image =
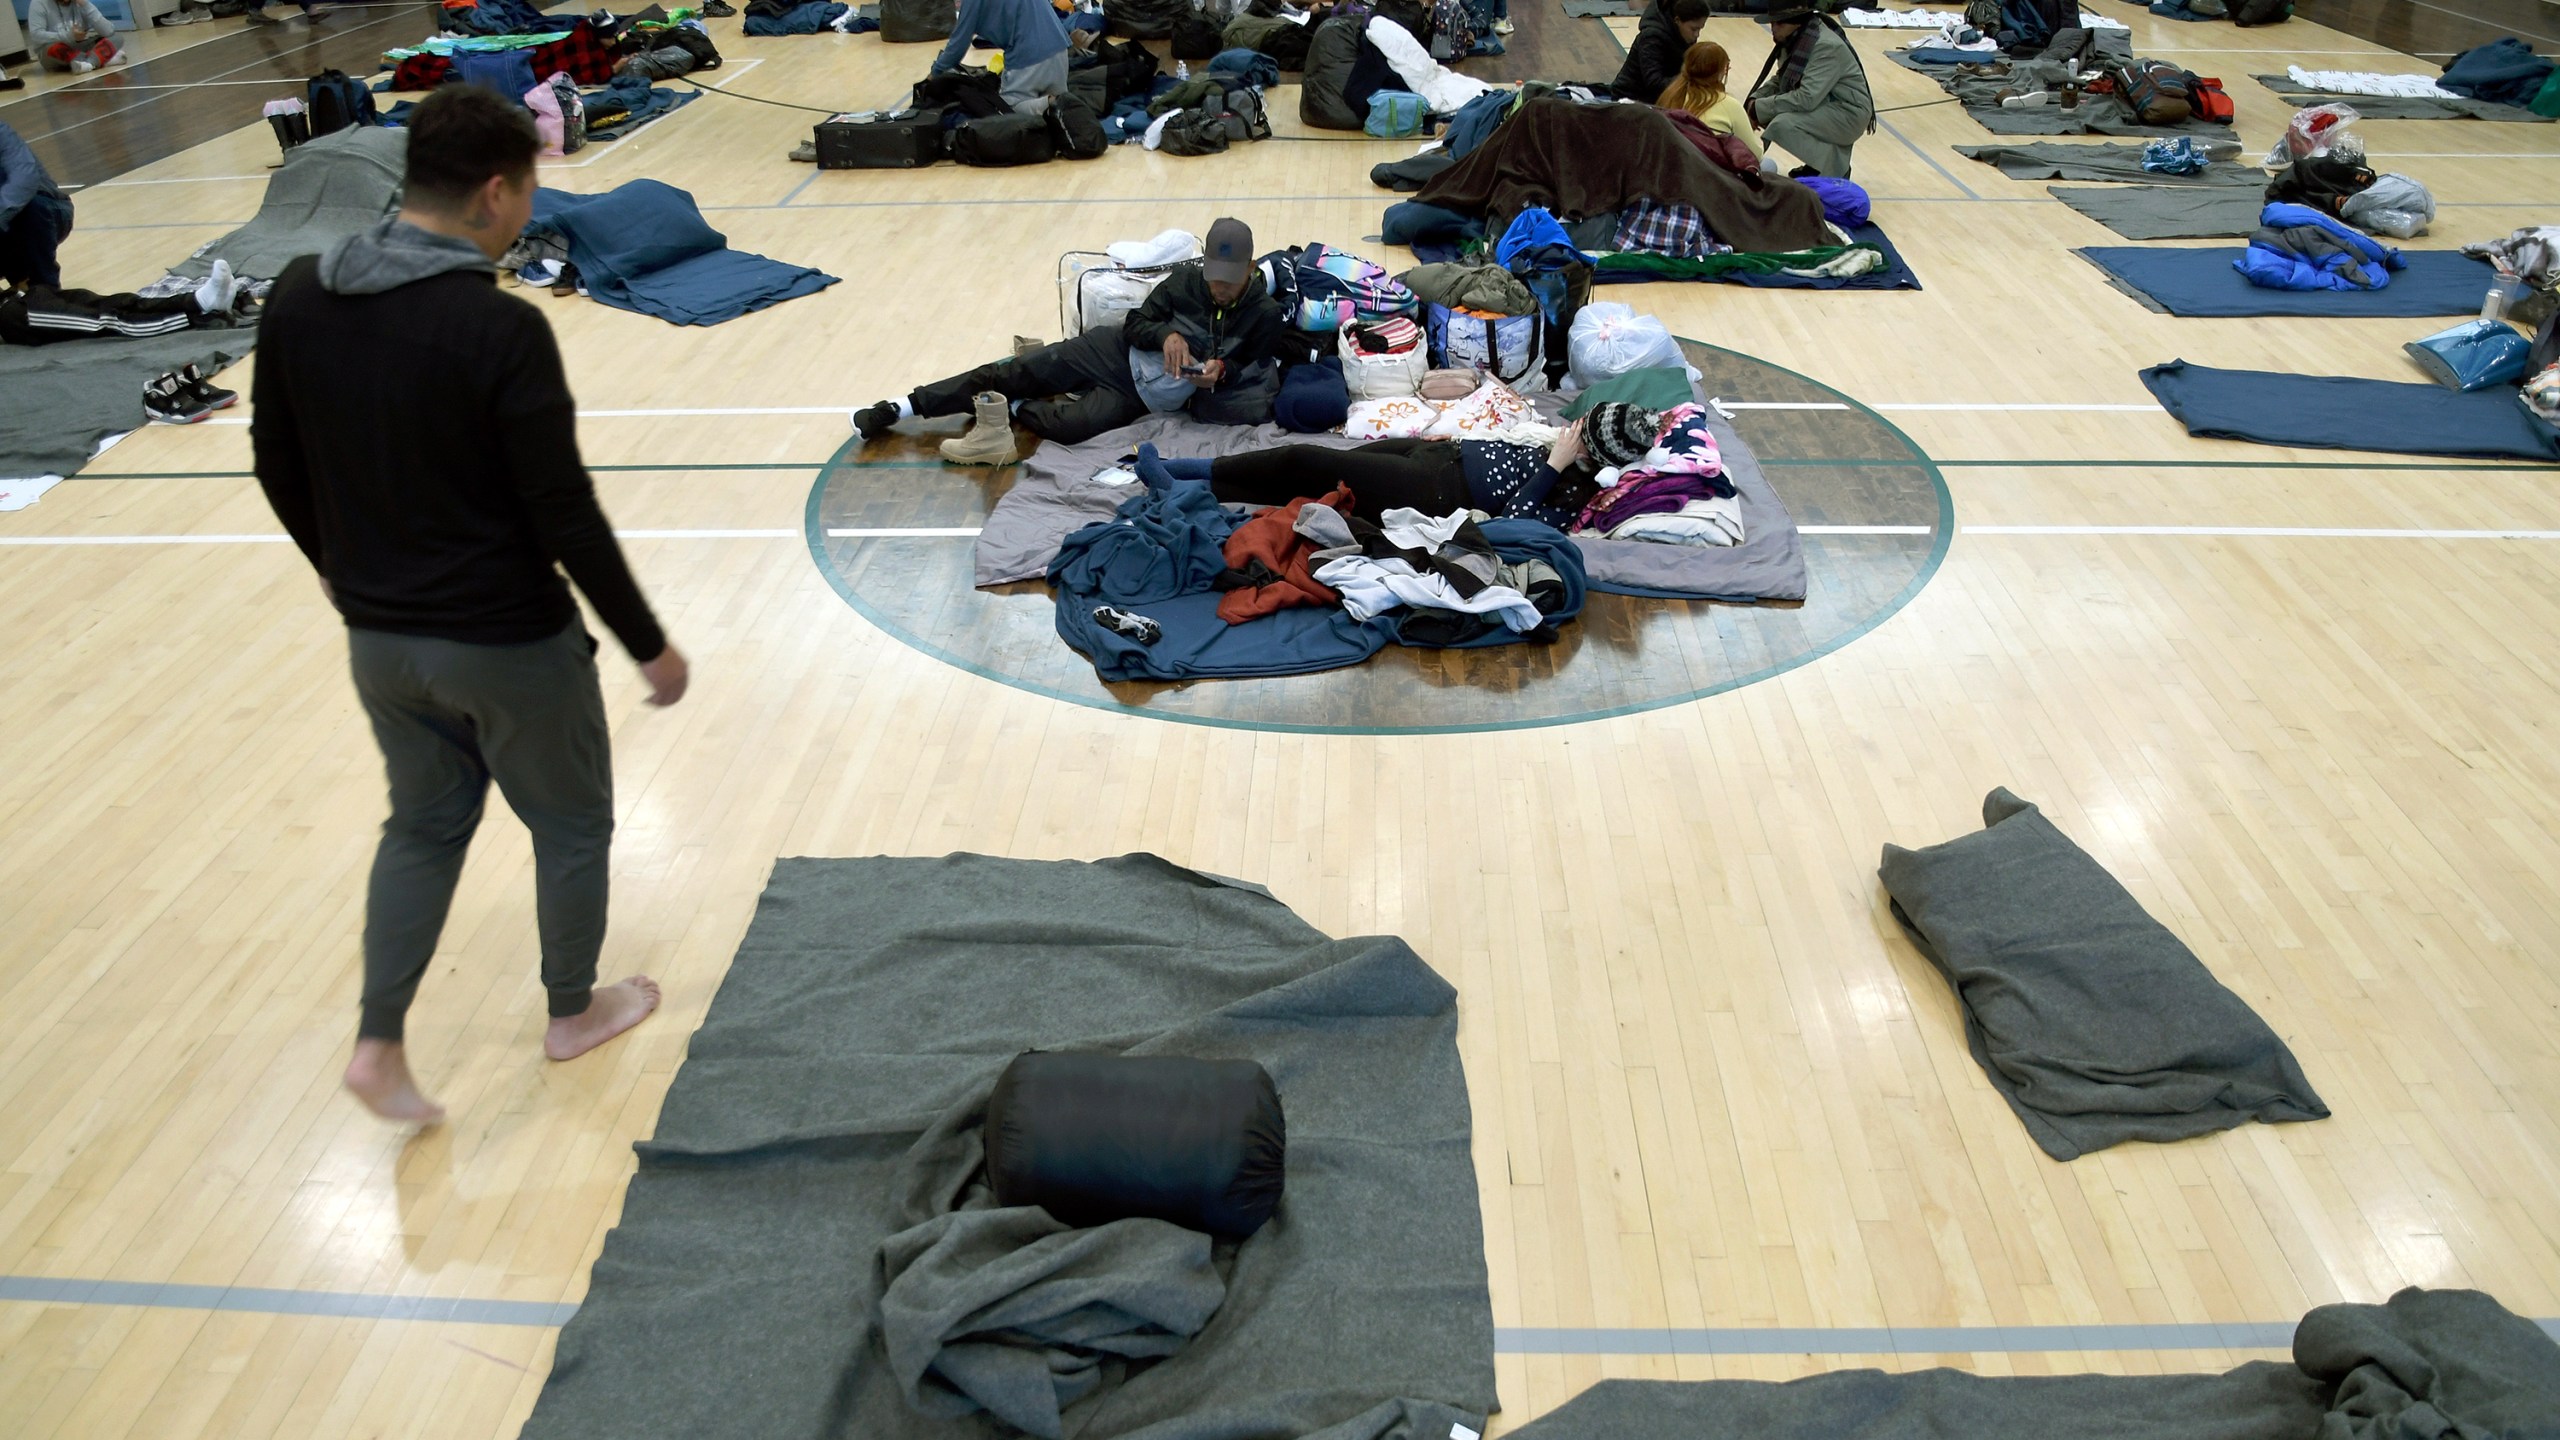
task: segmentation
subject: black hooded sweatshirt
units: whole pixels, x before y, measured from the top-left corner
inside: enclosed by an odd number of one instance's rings
[[[1234,373],[1278,355],[1285,319],[1257,269],[1235,303],[1221,308],[1211,296],[1202,260],[1179,264],[1123,322],[1123,338],[1128,347],[1159,351],[1170,334],[1181,332],[1196,360],[1223,359]]]
[[[1680,77],[1689,42],[1684,41],[1670,10],[1670,0],[1653,0],[1640,19],[1638,35],[1628,48],[1626,61],[1610,88],[1616,97],[1651,104],[1657,104],[1665,90]]]

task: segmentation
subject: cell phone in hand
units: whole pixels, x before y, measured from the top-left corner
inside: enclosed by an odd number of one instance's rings
[[[1205,363],[1191,363],[1180,367],[1178,374],[1185,376],[1198,376],[1207,373],[1207,367]]]

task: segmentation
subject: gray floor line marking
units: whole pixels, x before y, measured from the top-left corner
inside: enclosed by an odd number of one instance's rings
[[[1894,123],[1888,120],[1881,122],[1882,128],[1956,188],[1965,198],[1978,200],[1983,198],[1955,174],[1942,165],[1937,159],[1914,142]]]
[[[2265,1349],[2289,1348],[2294,1322],[2191,1323],[2011,1326],[1618,1328],[1497,1327],[1495,1349],[1500,1354],[1657,1355],[1778,1354],[1901,1355]],[[208,1285],[166,1284],[0,1275],[0,1301],[117,1306],[549,1328],[564,1324],[578,1309],[575,1304]],[[2534,1322],[2560,1340],[2560,1318]]]

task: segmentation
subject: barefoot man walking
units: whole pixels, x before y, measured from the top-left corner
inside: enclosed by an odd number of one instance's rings
[[[574,407],[554,336],[537,309],[496,289],[494,264],[530,219],[538,138],[524,111],[481,87],[450,86],[423,102],[411,122],[402,210],[395,216],[282,273],[263,317],[252,397],[255,470],[268,499],[348,625],[352,676],[385,760],[391,806],[371,872],[363,940],[365,989],[347,1087],[378,1115],[424,1126],[444,1117],[414,1082],[403,1051],[403,1018],[434,952],[492,779],[533,837],[548,1057],[566,1061],[633,1027],[658,1006],[659,989],[647,976],[594,985],[606,921],[613,808],[610,744],[592,641],[560,573],[565,570],[636,663],[660,706],[680,700],[689,675],[632,578],[577,450]]]

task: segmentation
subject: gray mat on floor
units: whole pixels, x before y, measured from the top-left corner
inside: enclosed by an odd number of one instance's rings
[[[2222,1375],[1981,1376],[1943,1369],[1912,1372],[1846,1371],[1786,1382],[1606,1380],[1513,1434],[1517,1440],[1698,1440],[1702,1437],[1749,1437],[1753,1440],[1877,1440],[1961,1436],[1971,1440],[2393,1440],[2548,1435],[2560,1406],[2560,1345],[2478,1291],[2408,1289],[2381,1305],[2338,1304],[2314,1308],[2297,1325],[2293,1363],[2251,1362]]]
[[[1251,1058],[1273,1074],[1289,1125],[1286,1195],[1269,1225],[1213,1257],[1226,1294],[1202,1330],[1175,1353],[1068,1407],[1060,1432],[1084,1440],[1441,1440],[1493,1408],[1493,1331],[1453,991],[1398,939],[1329,940],[1264,893],[1140,855],[1089,864],[955,857],[779,861],[750,928],[670,1090],[579,1310],[567,1325],[523,1440],[681,1435],[686,1440],[989,1440],[1018,1432],[983,1413],[926,1415],[907,1400],[882,1337],[883,1243],[942,1214],[992,1215],[974,1126],[997,1073],[1020,1050],[1040,1048]],[[1136,1273],[1160,1282],[1180,1266],[1153,1263]]]
[[[2175,360],[2141,371],[2143,381],[2162,407],[2193,435],[2281,446],[2488,459],[2560,460],[2560,431],[2519,404],[2517,387],[2510,385],[2463,393],[2431,383],[2215,369]]]
[[[2183,176],[2146,171],[2142,165],[2144,146],[2132,144],[2061,144],[2033,142],[1954,147],[1959,154],[1998,167],[2006,177],[2021,180],[2063,180],[2079,182],[2122,182],[2147,186],[2264,188],[2268,178],[2264,170],[2230,161],[2213,161],[2199,174]]]
[[[142,405],[143,386],[156,376],[192,363],[210,377],[248,353],[255,340],[255,329],[195,329],[154,337],[81,339],[38,347],[0,347],[0,479],[75,474],[94,456],[99,441],[149,424]]]
[[[2527,108],[2459,97],[2392,97],[2307,91],[2288,76],[2260,74],[2252,77],[2298,109],[2325,103],[2343,103],[2355,109],[2363,119],[2471,119],[2517,123],[2550,123],[2555,117],[2541,115]]]
[[[273,280],[296,257],[319,254],[340,239],[359,232],[382,218],[394,205],[403,179],[408,130],[384,127],[348,128],[297,146],[270,179],[258,213],[247,224],[201,248],[169,272],[195,279],[209,275],[215,259],[227,260],[236,274],[246,278]]]
[[[2120,137],[2157,137],[2228,138],[2235,133],[2229,126],[2190,122],[2175,126],[2152,126],[2135,121],[2121,103],[2108,96],[2085,96],[2080,106],[2067,111],[2054,104],[2022,109],[2002,109],[1997,100],[1998,92],[2018,82],[2005,75],[1970,75],[1951,65],[1918,61],[1899,50],[1886,52],[1889,59],[1938,83],[1943,90],[1963,101],[1966,112],[1992,134],[2046,136],[2090,134]]]
[[[1643,6],[1639,0],[1563,0],[1563,13],[1569,18],[1635,17],[1642,13]]]
[[[2176,1141],[2249,1123],[2307,1121],[2329,1115],[2284,1042],[2100,865],[2029,804],[2002,788],[1985,798],[1982,830],[1917,851],[1886,844],[1879,873],[1895,914],[1916,946],[1954,986],[1972,1055],[2042,1149],[2062,1161],[2132,1140]]]
[[[2230,187],[2200,187],[2110,186],[2079,189],[2051,186],[2047,192],[2068,206],[2129,239],[2244,238],[2256,232],[2266,202],[2261,190]]]

